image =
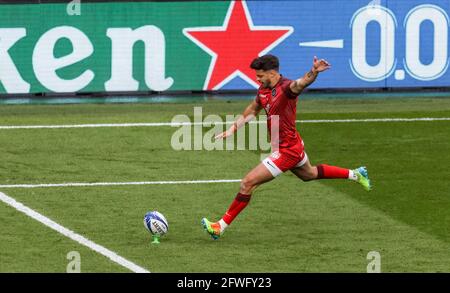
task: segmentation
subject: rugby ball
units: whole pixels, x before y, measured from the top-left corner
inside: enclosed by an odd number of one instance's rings
[[[162,236],[168,232],[168,223],[164,215],[157,211],[150,211],[145,214],[144,219],[144,225],[149,232],[153,235],[158,235]]]

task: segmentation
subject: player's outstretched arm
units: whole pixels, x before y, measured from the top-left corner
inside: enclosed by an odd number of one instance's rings
[[[290,84],[290,88],[292,92],[297,94],[302,92],[305,88],[314,82],[320,72],[324,71],[330,68],[331,66],[326,60],[322,59],[319,60],[316,56],[314,56],[313,63],[313,65],[310,71],[308,72],[302,77],[294,81]]]
[[[241,127],[251,120],[256,117],[261,110],[262,108],[260,104],[258,104],[254,99],[247,107],[244,111],[243,115],[239,116],[237,119],[229,129],[215,136],[215,139],[218,139],[225,138],[232,135],[235,132]]]

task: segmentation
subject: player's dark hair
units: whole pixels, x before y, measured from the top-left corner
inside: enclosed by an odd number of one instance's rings
[[[278,71],[279,69],[279,61],[277,57],[273,55],[267,54],[269,55],[264,55],[260,57],[256,58],[251,62],[250,67],[251,68],[255,70],[261,70],[265,71],[272,70],[272,69]]]

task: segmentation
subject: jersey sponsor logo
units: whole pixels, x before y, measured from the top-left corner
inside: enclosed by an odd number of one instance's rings
[[[273,98],[274,97],[277,95],[277,92],[275,88],[271,90],[273,91],[271,93]]]

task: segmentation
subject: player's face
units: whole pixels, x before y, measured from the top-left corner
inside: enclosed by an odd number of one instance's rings
[[[266,70],[268,71],[260,70],[255,70],[256,76],[257,81],[265,88],[269,88],[273,82],[274,79],[276,75],[276,72],[273,70]]]

